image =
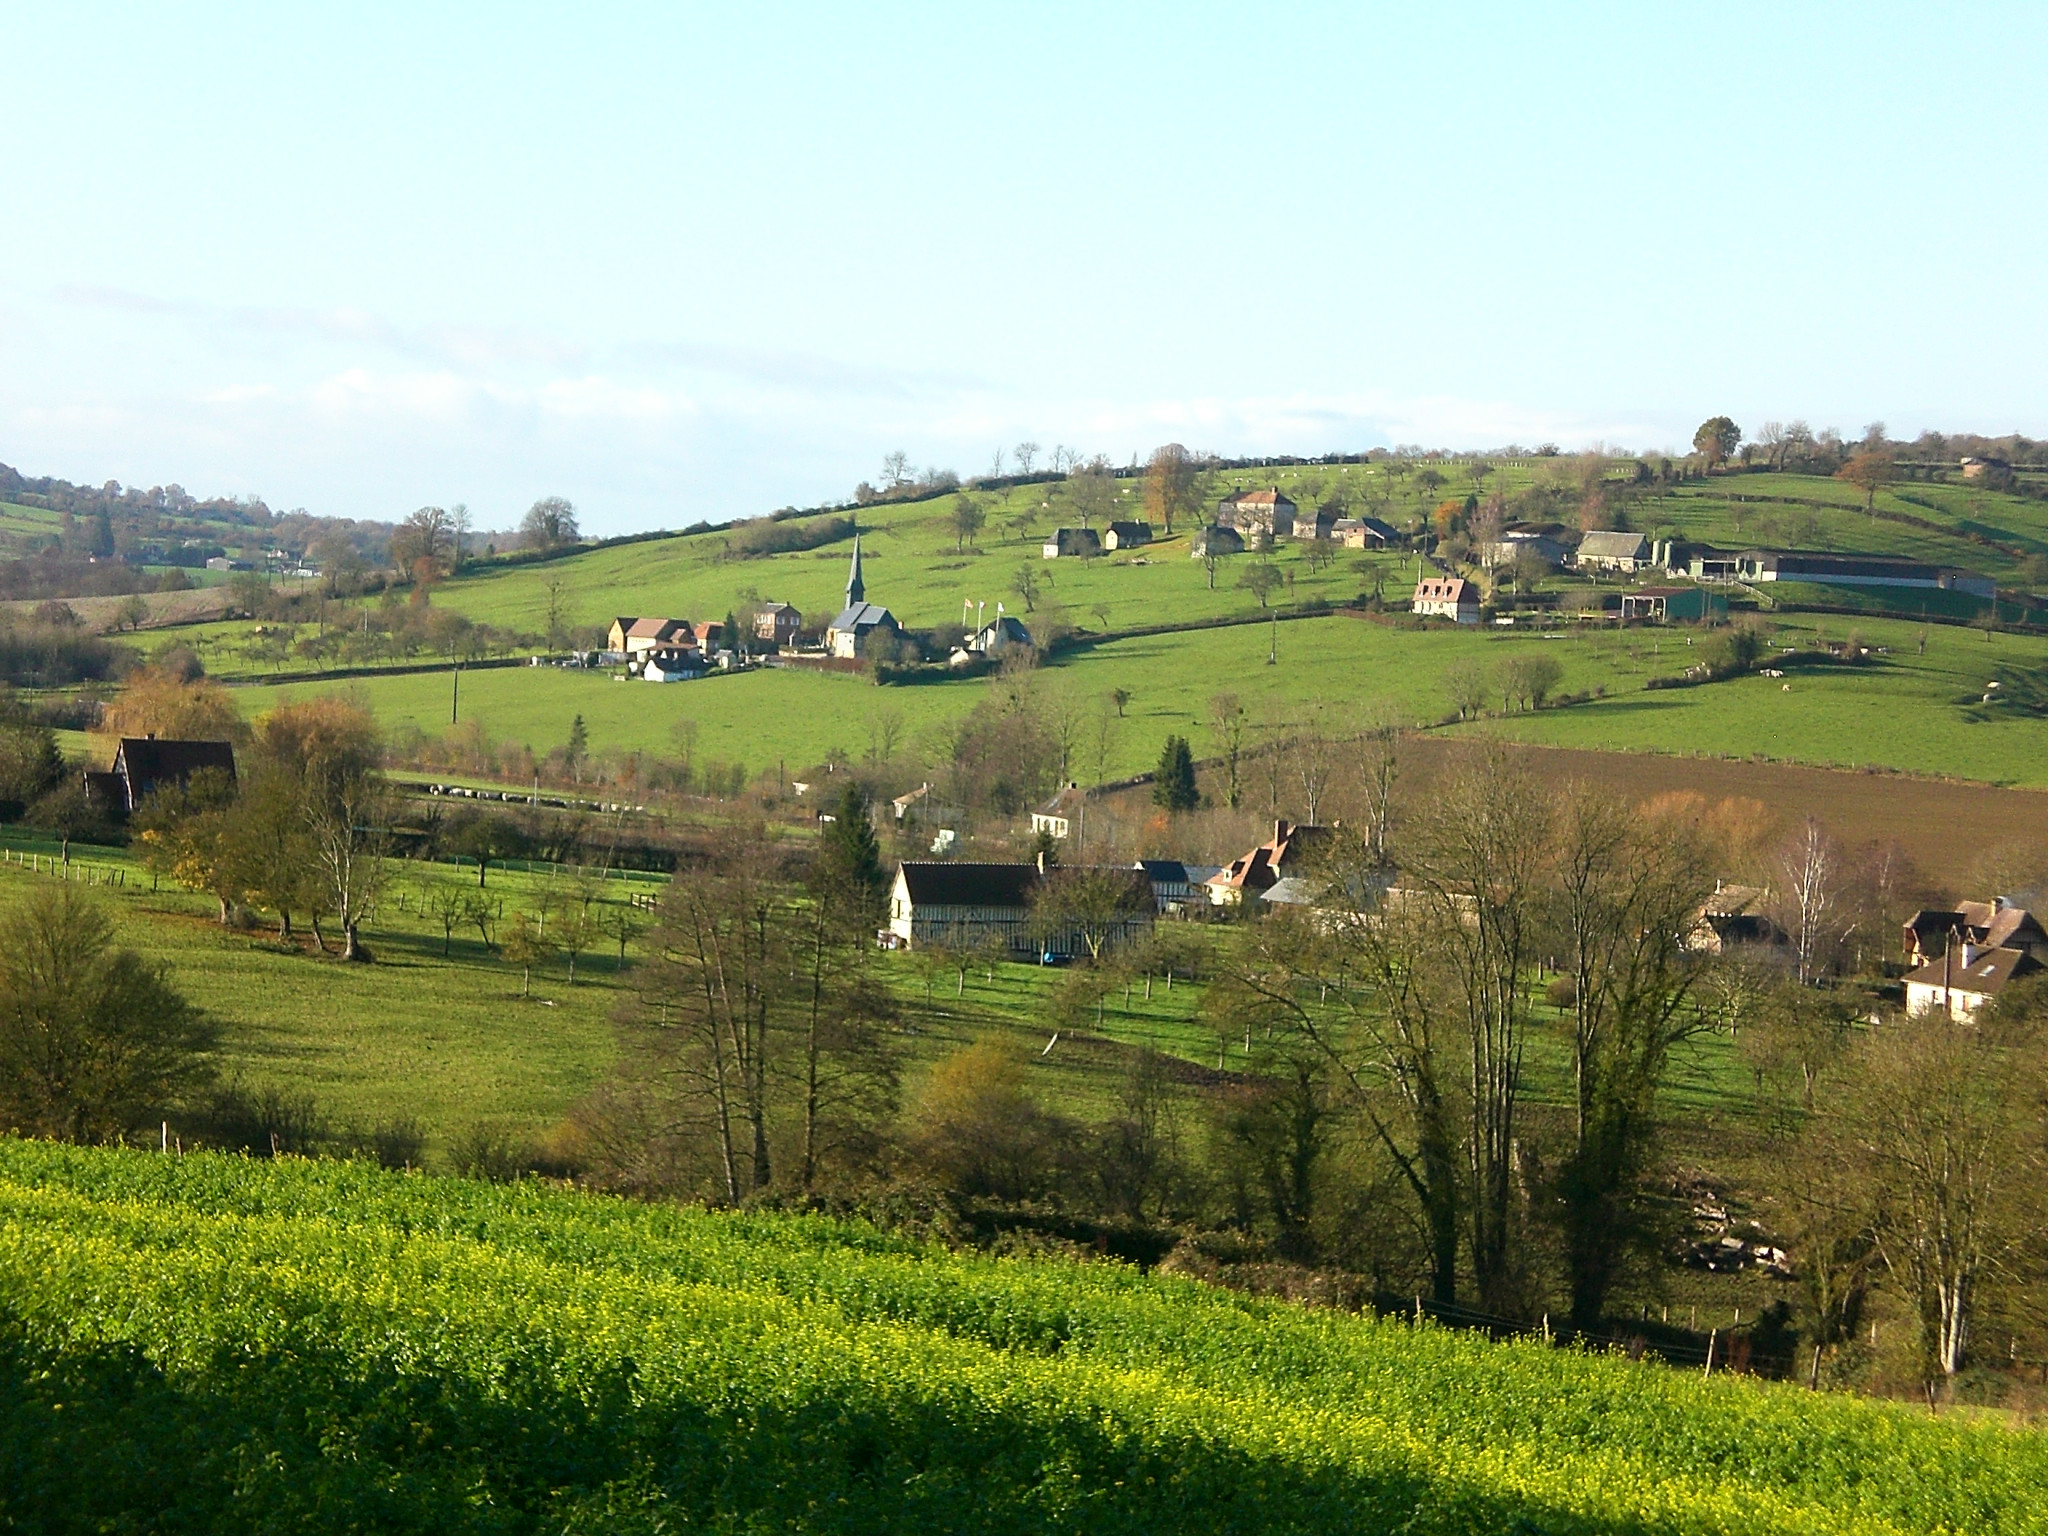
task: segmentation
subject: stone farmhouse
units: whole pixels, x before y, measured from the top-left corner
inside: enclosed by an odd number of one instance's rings
[[[1389,548],[1399,542],[1401,536],[1392,526],[1377,518],[1376,517],[1340,518],[1330,524],[1328,537],[1345,548],[1373,550]]]
[[[1218,503],[1217,524],[1235,529],[1246,536],[1261,536],[1269,540],[1293,535],[1298,506],[1274,486],[1268,489],[1237,493],[1223,498]]]
[[[1583,534],[1572,561],[1581,570],[1629,573],[1654,568],[1656,550],[1651,540],[1642,534],[1595,530]]]
[[[686,619],[645,617],[618,617],[611,624],[607,639],[607,651],[622,658],[631,666],[644,659],[646,653],[657,648],[697,647],[695,627]]]
[[[791,604],[780,602],[767,602],[756,611],[754,622],[754,635],[756,639],[773,643],[779,647],[795,645],[802,626],[802,613]]]
[[[1114,551],[1128,550],[1144,547],[1152,541],[1152,529],[1149,523],[1142,521],[1112,521],[1104,536],[1104,547]]]
[[[1199,558],[1243,553],[1246,547],[1244,538],[1236,529],[1215,523],[1200,530],[1190,541],[1192,557]]]

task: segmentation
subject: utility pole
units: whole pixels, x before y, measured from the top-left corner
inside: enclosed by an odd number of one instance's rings
[[[452,681],[451,704],[451,727],[459,721],[459,662],[457,658],[455,642],[451,639],[451,673]]]

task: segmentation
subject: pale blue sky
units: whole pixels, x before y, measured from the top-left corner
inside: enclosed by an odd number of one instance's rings
[[[843,496],[893,448],[971,474],[1020,437],[1128,458],[1168,439],[1226,453],[1317,452],[1387,443],[1681,443],[1708,413],[1836,426],[2048,431],[2043,271],[2048,10],[2038,5],[882,5],[229,7],[1,4],[0,459],[27,471],[262,494],[276,506],[381,518],[459,499],[501,524],[541,493],[569,494],[602,533]]]

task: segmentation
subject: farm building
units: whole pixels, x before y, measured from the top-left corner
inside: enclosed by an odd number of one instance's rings
[[[1708,550],[1694,551],[1688,566],[1695,580],[1717,580],[1750,583],[1786,581],[1855,586],[1953,590],[1985,598],[1995,597],[1995,581],[1982,573],[1941,567],[1923,562],[1879,556],[1751,549],[1737,553]]]
[[[1190,867],[1178,860],[1140,859],[1137,866],[1146,876],[1151,886],[1157,910],[1162,914],[1180,913],[1190,906],[1206,904],[1208,900],[1204,882],[1219,871],[1213,867]]]
[[[642,659],[648,651],[658,646],[692,645],[696,643],[695,630],[687,619],[644,617],[617,617],[608,630],[607,649],[632,664]]]
[[[1640,588],[1623,594],[1621,598],[1622,619],[1655,623],[1701,622],[1713,619],[1726,620],[1728,603],[1724,595],[1710,592],[1699,586],[1657,586]]]
[[[1553,567],[1562,565],[1573,554],[1572,547],[1550,530],[1528,529],[1511,529],[1481,548],[1481,558],[1487,566],[1513,565],[1526,555],[1537,559]]]
[[[1234,529],[1245,535],[1258,534],[1272,539],[1292,536],[1298,505],[1274,487],[1267,489],[1233,494],[1222,499],[1218,505],[1217,523]]]
[[[194,775],[207,770],[223,774],[230,782],[237,778],[232,744],[223,741],[157,738],[153,735],[120,739],[109,771],[85,773],[84,787],[87,798],[97,807],[117,817],[129,815],[156,790],[171,785],[187,786]]]
[[[900,865],[890,894],[886,941],[893,947],[914,949],[928,944],[969,951],[997,941],[1016,954],[1071,955],[1085,948],[1076,925],[1065,925],[1034,913],[1034,900],[1049,879],[1060,878],[1035,864],[906,861]],[[1154,905],[1151,888],[1141,869],[1119,869],[1114,872],[1129,882],[1128,900],[1119,900],[1107,942],[1113,946],[1140,939],[1153,925]]]
[[[1460,577],[1423,578],[1416,586],[1411,607],[1416,615],[1450,618],[1459,623],[1478,623],[1480,604],[1476,586]]]
[[[1142,521],[1112,521],[1104,536],[1104,546],[1111,550],[1126,550],[1140,548],[1150,543],[1152,539],[1152,530],[1149,523]]]
[[[1769,893],[1761,887],[1717,881],[1714,893],[1695,912],[1692,926],[1683,939],[1685,948],[1699,953],[1724,954],[1731,946],[1745,944],[1781,944],[1786,936],[1768,914]]]
[[[629,664],[643,680],[654,682],[671,682],[701,677],[707,668],[702,650],[694,645],[669,644],[656,646],[640,653],[636,662]]]
[[[1102,543],[1099,535],[1087,528],[1060,528],[1042,546],[1043,558],[1049,560],[1065,557],[1092,557],[1101,553]]]
[[[1400,534],[1386,522],[1372,517],[1339,518],[1330,525],[1329,538],[1347,548],[1360,549],[1386,549],[1399,542]]]
[[[1318,826],[1305,826],[1282,819],[1275,822],[1273,836],[1216,873],[1204,882],[1210,904],[1217,907],[1238,906],[1248,894],[1259,895],[1284,877],[1300,874],[1307,853],[1328,838],[1329,829]]]
[[[1219,524],[1204,527],[1191,540],[1191,553],[1194,559],[1212,555],[1226,555],[1244,553],[1246,540],[1235,529]]]
[[[843,659],[855,658],[863,654],[868,643],[876,633],[899,634],[902,626],[886,608],[866,602],[860,539],[856,534],[846,591],[846,606],[826,630],[826,645],[834,656]]]
[[[932,785],[927,780],[916,789],[895,797],[890,801],[893,818],[897,823],[912,826],[933,822],[957,821],[962,813],[960,807],[938,800]]]
[[[1574,555],[1574,565],[1583,570],[1602,570],[1630,573],[1651,567],[1653,552],[1652,542],[1642,534],[1592,530],[1583,536]]]

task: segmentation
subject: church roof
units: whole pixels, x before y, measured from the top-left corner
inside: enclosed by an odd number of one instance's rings
[[[836,631],[855,631],[896,624],[894,617],[885,607],[863,601],[850,604],[833,621],[830,628]]]

